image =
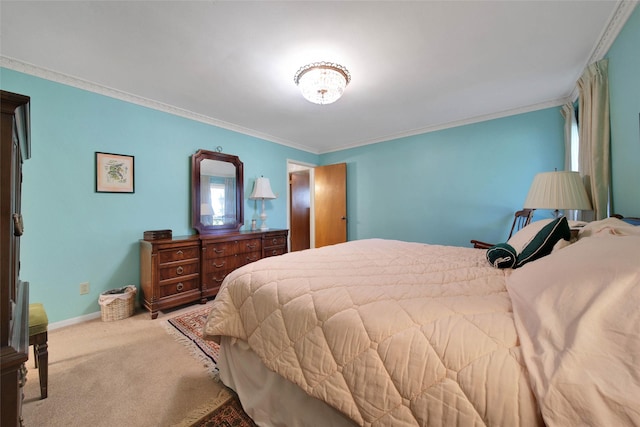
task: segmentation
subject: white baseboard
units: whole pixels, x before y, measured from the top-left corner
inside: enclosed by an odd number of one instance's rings
[[[89,321],[101,317],[101,311],[96,312],[81,316],[49,324],[48,329],[49,331],[72,325],[81,323]]]

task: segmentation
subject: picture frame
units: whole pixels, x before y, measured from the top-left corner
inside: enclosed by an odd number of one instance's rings
[[[134,156],[128,155],[100,152],[95,152],[95,192],[104,193],[134,193]]]

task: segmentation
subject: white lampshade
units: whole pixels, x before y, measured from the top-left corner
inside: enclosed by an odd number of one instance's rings
[[[269,179],[262,177],[258,177],[255,182],[253,191],[251,195],[250,194],[250,199],[275,199],[276,197],[271,188]]]
[[[533,209],[542,209],[563,210],[567,209],[584,210],[591,210],[592,208],[581,177],[578,172],[560,171],[548,172],[540,173],[535,176],[523,207]]]

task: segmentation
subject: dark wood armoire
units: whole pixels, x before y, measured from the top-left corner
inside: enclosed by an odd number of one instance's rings
[[[21,425],[22,388],[26,377],[25,363],[28,358],[28,283],[21,281],[19,276],[20,260],[20,237],[24,230],[21,212],[22,163],[30,157],[30,97],[1,90],[1,115],[0,130],[1,134],[0,153],[0,212],[1,216],[0,239],[0,362],[1,371],[0,386],[1,391],[0,424],[7,427]]]

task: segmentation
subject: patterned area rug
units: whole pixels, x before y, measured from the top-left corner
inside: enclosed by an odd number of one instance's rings
[[[236,394],[231,390],[225,387],[216,398],[202,407],[195,410],[190,414],[179,424],[172,427],[257,427],[248,415],[244,412]]]
[[[219,356],[219,346],[212,341],[204,340],[202,336],[202,330],[207,318],[210,308],[205,306],[193,309],[167,320],[165,324],[166,330],[180,342],[186,345],[197,359],[203,362],[213,377],[217,379],[216,361]],[[256,425],[244,411],[235,393],[231,389],[225,387],[216,398],[202,407],[194,410],[178,427],[256,427]]]
[[[211,307],[206,306],[194,309],[167,320],[166,325],[167,331],[188,347],[193,355],[199,360],[203,362],[212,375],[217,376],[216,360],[219,358],[219,346],[212,341],[203,339],[202,334],[202,330]]]
[[[257,427],[255,423],[249,418],[243,410],[241,405],[236,395],[232,394],[229,399],[217,408],[190,425],[190,427]]]

